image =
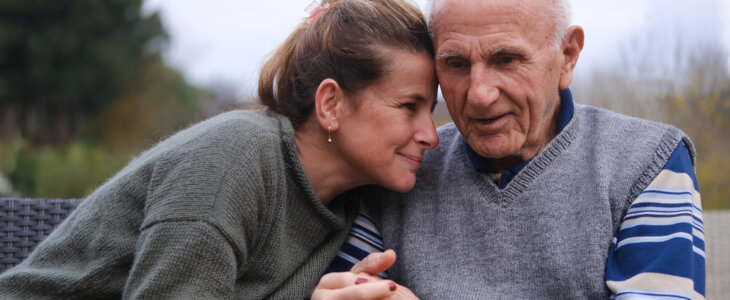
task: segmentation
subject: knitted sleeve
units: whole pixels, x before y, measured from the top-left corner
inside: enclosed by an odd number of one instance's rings
[[[660,173],[634,201],[625,216],[609,250],[606,268],[607,285],[612,293],[612,298],[641,298],[704,299],[705,289],[705,252],[701,204],[699,191],[691,158],[687,146],[681,141]]]
[[[137,244],[136,256],[124,289],[124,299],[231,299],[233,295],[238,263],[232,246],[216,228],[205,222],[197,221],[170,221],[155,224],[143,230]]]

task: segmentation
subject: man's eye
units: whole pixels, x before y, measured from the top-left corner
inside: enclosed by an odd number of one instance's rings
[[[454,69],[458,69],[466,67],[466,65],[463,61],[459,60],[451,60],[446,62],[446,65],[450,68]]]
[[[510,64],[516,60],[514,57],[508,56],[504,56],[506,57],[502,57],[498,58],[498,63],[503,65],[507,65]]]
[[[495,65],[500,66],[512,66],[516,63],[520,61],[522,61],[521,57],[512,55],[503,55],[505,56],[500,56],[496,57],[493,61]]]

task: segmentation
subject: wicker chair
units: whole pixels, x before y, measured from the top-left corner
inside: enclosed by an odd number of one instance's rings
[[[84,199],[52,199],[34,198],[30,199],[12,198],[0,198],[0,273],[18,264],[30,254],[39,242],[49,235],[78,205]]]

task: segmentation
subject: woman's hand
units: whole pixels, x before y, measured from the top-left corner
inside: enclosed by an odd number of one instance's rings
[[[384,280],[379,277],[369,275],[365,273],[356,274],[351,272],[336,272],[334,273],[329,273],[323,276],[314,291],[311,298],[312,300],[331,299],[395,299],[390,297],[394,295],[398,287],[392,280]]]
[[[386,280],[377,276],[377,274],[385,271],[392,266],[396,258],[394,250],[388,250],[382,253],[373,253],[357,264],[348,272],[329,273],[322,277],[320,281],[312,295],[312,300],[329,299],[419,299],[409,289],[390,280]]]

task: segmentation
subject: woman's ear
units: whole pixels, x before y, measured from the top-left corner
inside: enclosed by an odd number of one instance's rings
[[[343,95],[337,82],[333,79],[327,78],[321,82],[315,94],[315,114],[319,123],[323,130],[328,131],[335,131],[339,127],[338,116],[343,100]]]

